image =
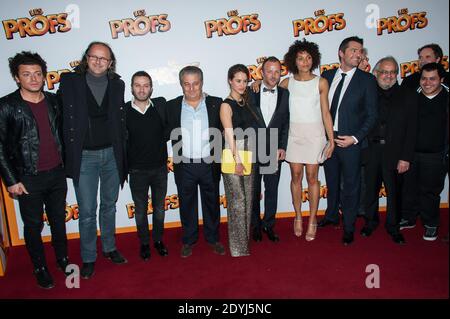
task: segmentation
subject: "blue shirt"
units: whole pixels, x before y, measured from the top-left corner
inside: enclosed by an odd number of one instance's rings
[[[181,117],[182,141],[182,155],[187,158],[196,159],[205,158],[210,156],[209,129],[209,121],[205,98],[202,99],[199,105],[195,109],[186,102],[184,97],[182,102]]]

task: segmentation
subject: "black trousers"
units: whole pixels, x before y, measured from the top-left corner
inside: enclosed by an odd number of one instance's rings
[[[383,160],[383,153],[385,149],[385,146],[380,144],[371,144],[366,151],[368,152],[368,160],[365,166],[365,179],[366,183],[365,204],[365,214],[366,226],[374,230],[379,225],[379,192],[383,181],[387,195],[387,208],[385,228],[389,234],[395,234],[399,232],[399,208],[398,204],[399,196],[399,177],[396,169],[388,167]]]
[[[150,238],[150,234],[147,213],[148,209],[149,189],[151,190],[152,210],[153,208],[152,219],[152,232],[153,242],[161,241],[163,236],[165,212],[165,199],[167,191],[167,166],[165,165],[158,168],[145,170],[137,169],[130,169],[130,188],[135,207],[135,219],[138,232],[138,235],[141,245],[145,245],[149,244]]]
[[[325,161],[324,168],[327,186],[327,207],[324,218],[332,222],[339,222],[339,203],[342,208],[343,213],[344,231],[353,233],[357,214],[359,206],[360,192],[361,155],[360,145],[352,145],[346,148],[336,147],[331,158]],[[341,188],[341,173],[343,178],[342,191]]]
[[[66,226],[65,224],[67,184],[64,169],[60,167],[46,172],[41,172],[36,175],[26,175],[21,177],[21,180],[29,194],[25,194],[18,196],[21,217],[24,224],[24,236],[27,250],[35,268],[47,266],[41,234],[43,227],[43,217],[44,207],[50,225],[52,245],[57,259],[63,258],[67,256],[67,247]]]
[[[439,226],[440,208],[440,195],[444,187],[446,171],[444,152],[436,153],[417,153],[416,151],[414,161],[409,170],[404,177],[404,187],[402,197],[402,218],[414,223],[419,214],[424,225],[431,227],[435,227]]]
[[[219,241],[220,210],[219,189],[219,181],[216,181],[213,176],[213,164],[208,164],[203,163],[182,163],[178,165],[177,190],[178,188],[180,218],[182,226],[183,232],[182,240],[183,244],[193,245],[198,239],[198,188],[200,188],[204,233],[207,243],[215,243]]]
[[[279,179],[280,179],[281,162],[279,162],[277,172],[270,174],[260,174],[258,165],[255,165],[254,194],[252,217],[251,224],[253,228],[259,228],[263,227],[270,228],[274,227],[276,214],[277,210],[278,192]],[[263,180],[265,189],[264,194],[264,216],[262,220],[260,216],[261,212],[260,198],[261,192],[261,183]]]

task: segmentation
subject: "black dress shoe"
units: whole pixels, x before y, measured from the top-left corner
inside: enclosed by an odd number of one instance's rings
[[[262,233],[260,228],[253,228],[252,235],[252,237],[255,242],[259,242],[262,241]]]
[[[351,244],[354,240],[354,236],[352,232],[344,232],[344,234],[342,240],[343,245],[347,246]]]
[[[394,233],[396,234],[391,234],[392,239],[395,243],[400,244],[401,244],[401,245],[406,243],[404,238],[402,234],[400,233]]]
[[[65,276],[68,276],[72,274],[72,271],[66,271],[67,266],[70,264],[68,257],[63,257],[65,258],[57,259],[57,268],[58,268],[64,272]]]
[[[279,240],[279,236],[274,232],[272,228],[264,227],[263,230],[267,235],[269,240],[273,241],[274,242],[278,242]]]
[[[323,219],[319,222],[318,222],[317,226],[320,228],[322,228],[329,225],[338,226],[339,226],[339,221],[337,222],[333,222],[328,220],[324,218],[325,219]]]
[[[115,250],[114,251],[106,253],[103,253],[104,257],[105,257],[111,260],[113,263],[118,264],[122,264],[127,263],[127,260],[118,252],[120,251]]]
[[[52,278],[49,272],[48,271],[47,267],[43,266],[41,267],[35,268],[33,273],[36,279],[39,286],[40,287],[46,289],[50,289],[54,287],[54,283]]]
[[[368,237],[372,234],[373,230],[374,229],[369,228],[371,227],[364,226],[361,231],[360,234],[364,237]]]
[[[88,279],[92,277],[94,273],[95,262],[90,262],[88,263],[83,263],[82,268],[80,274],[82,279]]]
[[[183,244],[181,251],[181,256],[182,258],[186,258],[190,256],[191,254],[192,256],[192,246],[188,244]]]
[[[213,252],[219,255],[225,255],[225,249],[221,243],[219,242],[215,242],[217,243],[209,243],[210,246],[213,250]]]
[[[160,256],[166,256],[168,255],[168,251],[166,247],[165,246],[162,241],[158,241],[154,243],[154,246],[156,250],[157,250]]]
[[[146,261],[151,258],[150,247],[148,244],[144,244],[146,245],[141,245],[140,250],[140,257],[145,261]]]

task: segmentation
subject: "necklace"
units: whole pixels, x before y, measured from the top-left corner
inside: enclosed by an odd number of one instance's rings
[[[231,96],[229,96],[231,100],[235,101],[238,105],[242,107],[243,105],[244,107],[245,103],[244,99],[239,100],[241,101],[236,100],[233,96],[229,95]]]

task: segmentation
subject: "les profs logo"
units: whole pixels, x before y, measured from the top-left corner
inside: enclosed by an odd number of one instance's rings
[[[388,34],[400,32],[404,32],[408,30],[420,29],[425,28],[428,24],[428,20],[426,17],[427,12],[408,13],[408,9],[406,8],[398,10],[398,17],[394,16],[383,18],[377,20],[377,35],[381,36],[386,29]]]
[[[314,14],[316,18],[311,17],[302,19],[295,20],[293,21],[294,37],[298,37],[302,31],[305,36],[310,34],[320,34],[326,31],[341,30],[346,27],[346,21],[344,18],[344,13],[338,13],[327,15],[325,15],[325,9],[315,10]]]
[[[142,36],[148,34],[148,33],[165,32],[169,31],[171,28],[171,24],[169,20],[167,20],[169,14],[163,14],[146,16],[146,10],[137,10],[133,13],[136,19],[128,18],[120,20],[113,20],[109,22],[110,27],[112,36],[113,39],[117,39],[120,32],[126,37],[133,36]]]
[[[224,18],[215,20],[211,20],[205,21],[206,34],[207,38],[212,38],[214,32],[220,37],[224,35],[235,35],[241,32],[254,31],[258,31],[261,27],[261,23],[258,17],[259,15],[255,13],[241,16],[239,16],[238,10],[232,10],[227,13],[229,19]]]
[[[71,62],[70,61],[69,65],[72,69],[72,70],[66,69],[62,69],[55,71],[47,71],[46,82],[48,90],[52,90],[55,88],[55,84],[59,83],[60,82],[60,78],[63,73],[72,72],[72,71],[75,67],[79,65],[81,61],[78,60]]]
[[[13,39],[14,34],[18,33],[21,38],[28,36],[32,37],[35,36],[42,36],[48,33],[52,33],[59,32],[63,33],[71,30],[71,22],[67,19],[68,13],[51,14],[44,16],[44,11],[40,8],[28,10],[31,17],[31,19],[25,17],[23,18],[4,20],[2,21],[7,40]]]

